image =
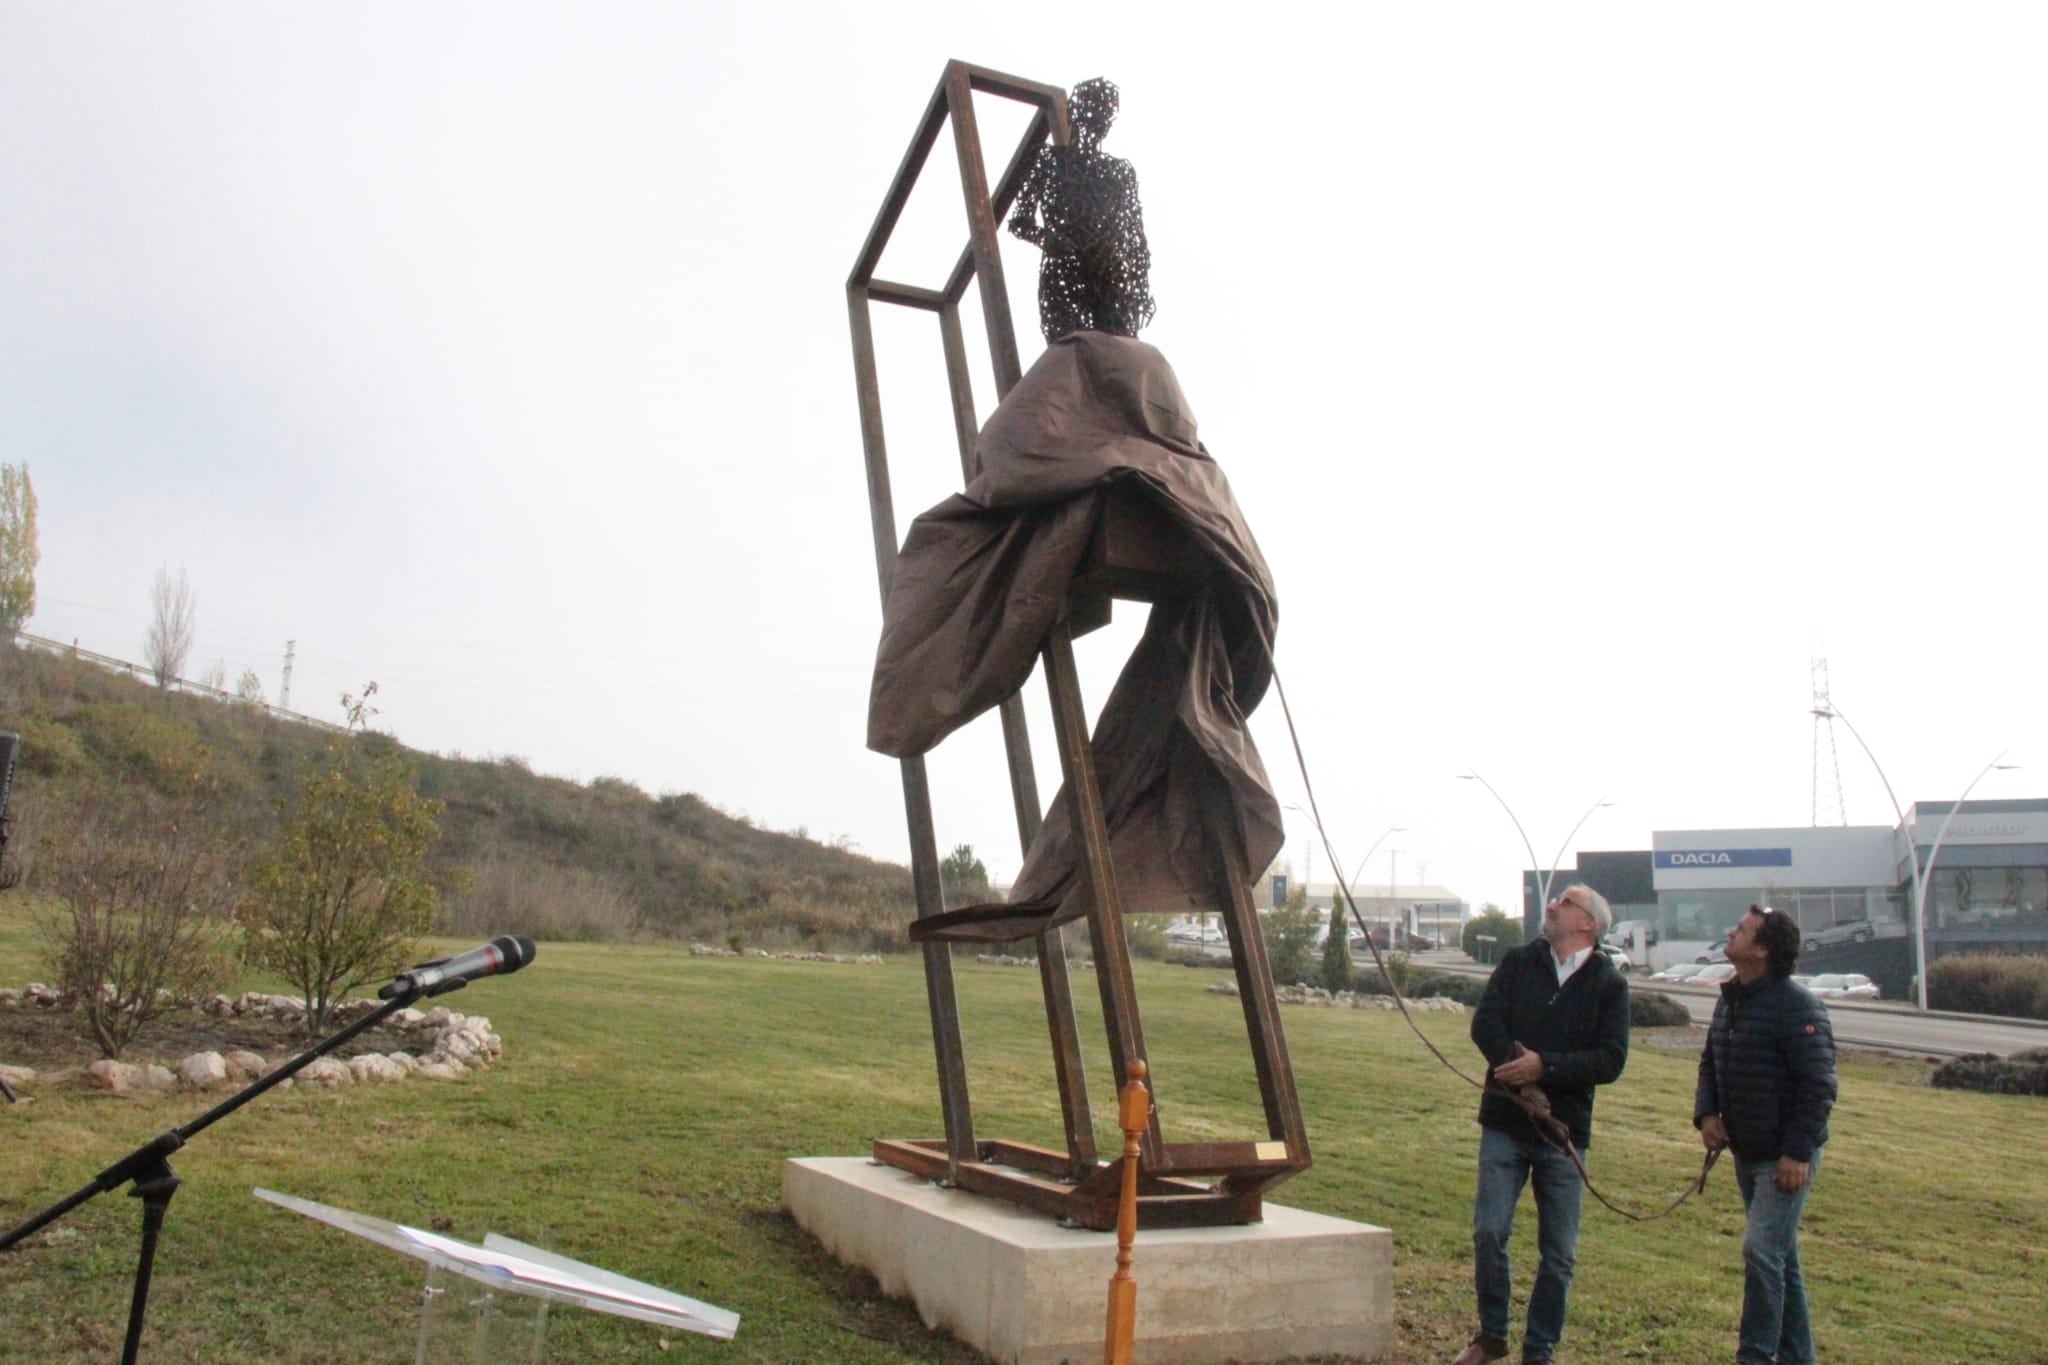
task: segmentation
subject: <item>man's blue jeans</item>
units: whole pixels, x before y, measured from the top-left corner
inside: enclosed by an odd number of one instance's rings
[[[1489,1335],[1507,1337],[1512,1283],[1508,1253],[1516,1205],[1525,1183],[1533,1181],[1538,1223],[1539,1267],[1529,1301],[1522,1353],[1525,1360],[1545,1360],[1552,1354],[1563,1331],[1581,1209],[1582,1180],[1567,1155],[1543,1142],[1520,1140],[1489,1128],[1482,1128],[1474,1218],[1474,1271],[1480,1329]]]
[[[1744,1293],[1739,1332],[1739,1361],[1746,1365],[1812,1365],[1815,1359],[1809,1312],[1798,1253],[1797,1230],[1807,1196],[1820,1167],[1821,1152],[1817,1150],[1811,1160],[1809,1182],[1796,1193],[1783,1193],[1774,1182],[1777,1160],[1737,1161],[1737,1182],[1748,1214],[1744,1240]]]

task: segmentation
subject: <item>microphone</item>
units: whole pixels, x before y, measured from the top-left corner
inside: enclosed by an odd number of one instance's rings
[[[492,975],[515,972],[533,960],[537,951],[532,939],[522,935],[507,935],[464,953],[423,963],[401,974],[379,991],[379,998],[389,1000],[410,992],[429,998],[460,989],[473,980]]]

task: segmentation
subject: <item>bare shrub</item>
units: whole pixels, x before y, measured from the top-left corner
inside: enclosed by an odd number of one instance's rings
[[[475,937],[513,932],[556,941],[621,941],[633,938],[640,926],[640,913],[626,892],[602,874],[575,867],[561,867],[491,853],[473,867],[470,887],[444,901],[443,929],[451,935]]]
[[[52,899],[34,902],[31,915],[43,944],[45,965],[81,1011],[103,1055],[117,1057],[142,1027],[176,1000],[211,994],[232,981],[233,959],[227,916],[235,895],[232,852],[204,833],[209,827],[201,802],[95,789],[43,813],[33,872],[34,886]]]

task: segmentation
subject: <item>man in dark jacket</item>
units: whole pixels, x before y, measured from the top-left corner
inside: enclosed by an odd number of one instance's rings
[[[1597,944],[1613,922],[1607,901],[1589,887],[1575,883],[1546,905],[1542,939],[1507,953],[1492,975],[1472,1021],[1471,1036],[1489,1064],[1488,1089],[1478,1112],[1482,1129],[1474,1217],[1475,1284],[1480,1328],[1454,1365],[1477,1365],[1506,1356],[1511,1286],[1508,1252],[1515,1207],[1524,1184],[1533,1182],[1538,1221],[1539,1266],[1528,1306],[1522,1358],[1526,1365],[1549,1362],[1562,1333],[1580,1215],[1582,1181],[1560,1139],[1541,1130],[1501,1087],[1544,1101],[1582,1155],[1589,1143],[1595,1086],[1615,1081],[1625,1064],[1630,1032],[1627,984]]]
[[[1790,979],[1801,944],[1798,925],[1775,908],[1752,906],[1730,933],[1725,952],[1737,975],[1722,986],[1699,1067],[1694,1120],[1707,1150],[1730,1149],[1736,1161],[1738,1184],[1748,1217],[1744,1241],[1744,1293],[1737,1359],[1739,1365],[1810,1365],[1816,1358],[1797,1245],[1798,1223],[1828,1135],[1828,1118],[1837,1093],[1834,1048],[1827,1008],[1808,991]]]

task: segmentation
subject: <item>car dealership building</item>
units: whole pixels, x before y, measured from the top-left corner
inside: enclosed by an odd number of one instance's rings
[[[1928,957],[1961,951],[2048,951],[2048,799],[1916,802],[1899,825],[1656,831],[1649,851],[1580,854],[1576,869],[1558,869],[1551,890],[1582,880],[1609,898],[1617,923],[1641,923],[1652,966],[1688,959],[1726,933],[1751,904],[1766,903],[1793,916],[1815,946],[1853,938],[1904,938],[1910,934],[1914,863],[1927,870],[1937,836],[1941,842],[1926,883]],[[1531,934],[1540,923],[1540,874],[1525,874],[1523,914]]]

